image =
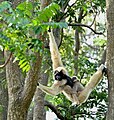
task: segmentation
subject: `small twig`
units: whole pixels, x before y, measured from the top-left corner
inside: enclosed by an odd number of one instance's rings
[[[65,16],[68,17],[66,16],[68,12],[68,9],[59,19],[60,22],[62,19],[65,19]],[[75,4],[77,1],[76,1],[71,5],[69,5],[67,4],[69,8],[72,8]],[[64,11],[66,8],[65,6]]]
[[[63,6],[62,7],[62,11],[64,11],[67,7],[70,0],[67,0]]]
[[[92,46],[92,45],[87,43],[83,41],[83,43],[84,43],[89,47],[94,50],[100,50],[100,49],[94,46]]]
[[[96,19],[97,13],[94,15],[94,18],[92,22],[89,26],[91,27],[94,23]]]
[[[93,21],[89,26],[91,27],[94,23],[96,19],[97,13],[95,9],[92,4],[92,0],[90,3],[95,14],[94,17]]]
[[[11,52],[8,59],[7,60],[3,65],[0,65],[0,68],[2,68],[6,66],[10,60],[13,54],[12,52]]]

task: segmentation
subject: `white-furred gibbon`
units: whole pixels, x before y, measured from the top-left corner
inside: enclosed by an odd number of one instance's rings
[[[69,100],[74,104],[78,104],[77,105],[84,103],[88,98],[92,90],[94,89],[101,79],[103,75],[105,69],[106,69],[104,65],[102,64],[98,69],[96,73],[94,73],[85,87],[80,83],[75,76],[71,78],[71,77],[68,76],[68,72],[67,71],[63,65],[62,60],[61,62],[61,58],[57,45],[52,32],[49,32],[49,37],[50,41],[49,45],[50,47],[51,57],[53,65],[53,72],[54,82],[52,86],[50,87],[45,86],[39,83],[38,82],[38,87],[43,91],[48,94],[52,95],[56,95],[60,93],[63,93],[67,98]]]

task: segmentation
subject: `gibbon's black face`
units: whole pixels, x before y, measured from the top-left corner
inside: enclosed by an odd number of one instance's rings
[[[55,80],[61,81],[62,79],[66,79],[66,75],[62,72],[62,69],[60,72],[56,70],[54,73]]]
[[[56,70],[54,73],[55,80],[62,81],[64,79],[66,79],[66,85],[68,85],[72,88],[74,84],[72,78],[71,78],[62,72],[62,69],[60,72]]]

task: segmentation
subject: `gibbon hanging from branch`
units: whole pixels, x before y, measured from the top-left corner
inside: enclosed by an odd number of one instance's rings
[[[85,87],[79,82],[75,76],[74,77],[70,77],[69,78],[68,73],[67,71],[63,65],[63,63],[62,63],[60,54],[52,32],[49,32],[49,34],[50,44],[49,42],[50,49],[53,68],[53,72],[54,82],[52,86],[50,87],[45,86],[39,83],[38,82],[38,87],[43,91],[48,94],[52,95],[56,95],[60,93],[63,93],[67,98],[69,100],[74,104],[72,105],[76,104],[78,105],[84,103],[88,98],[93,89],[94,89],[99,82],[103,76],[104,73],[106,69],[104,65],[102,64],[98,69],[91,77],[89,81]]]

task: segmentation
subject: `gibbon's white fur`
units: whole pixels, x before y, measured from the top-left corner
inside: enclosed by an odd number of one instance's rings
[[[63,63],[62,63],[58,48],[56,43],[52,32],[50,32],[49,35],[50,41],[49,46],[50,44],[51,59],[52,59],[54,75],[54,80],[55,78],[53,85],[50,87],[45,86],[39,83],[39,85],[38,87],[43,91],[48,94],[55,95],[60,94],[58,93],[63,93],[67,98],[68,99],[74,104],[79,104],[77,105],[84,103],[88,98],[92,90],[94,89],[101,79],[103,75],[103,70],[105,67],[103,64],[100,66],[96,73],[94,73],[92,77],[91,76],[90,80],[84,88],[83,86],[76,78],[74,81],[72,77],[71,79],[68,75],[68,73],[67,71],[63,65]]]
[[[60,54],[55,40],[52,32],[49,32],[49,36],[50,40],[49,45],[50,47],[51,57],[53,64],[53,70],[54,70],[59,67],[63,67],[65,69],[63,66],[63,64],[61,60]]]

